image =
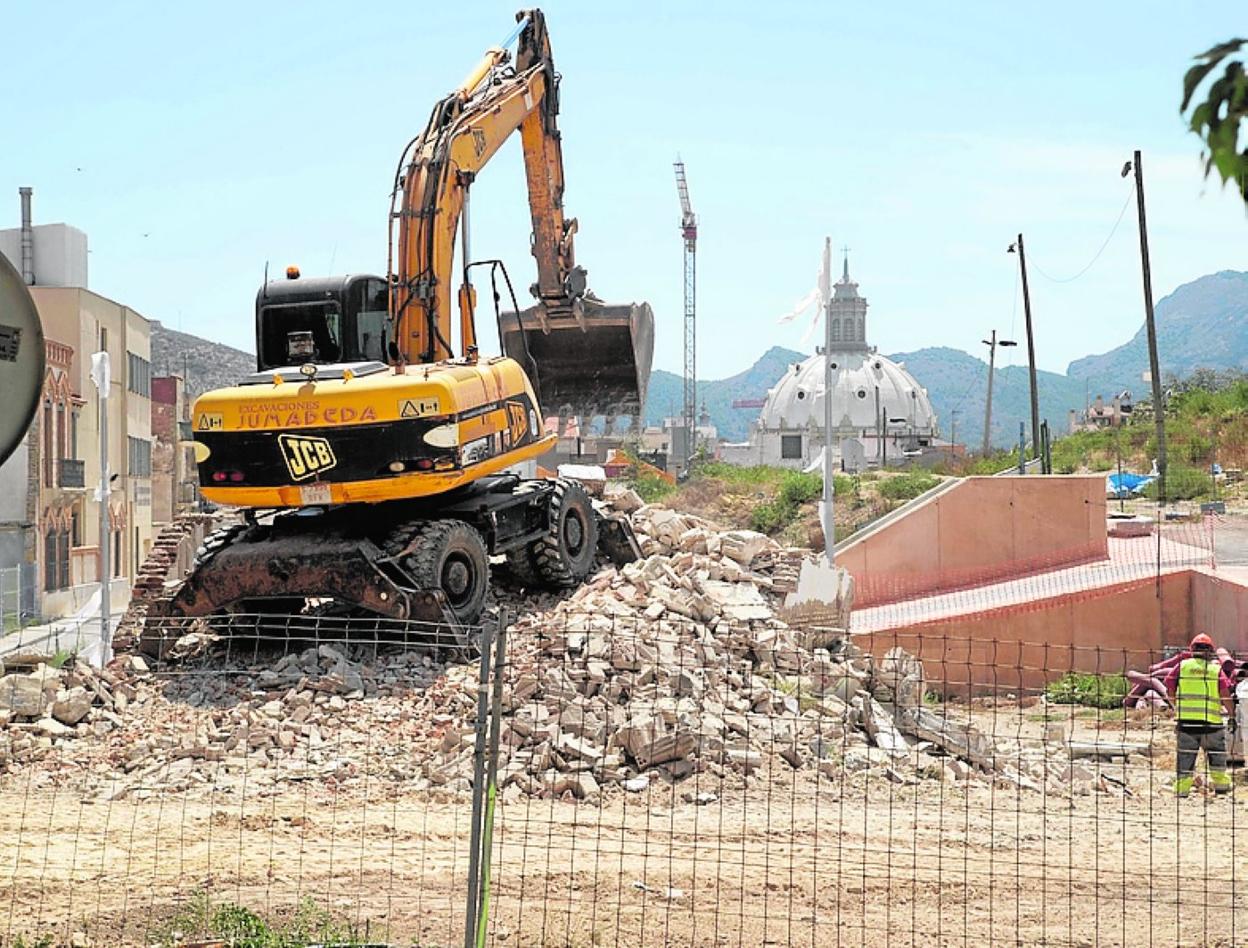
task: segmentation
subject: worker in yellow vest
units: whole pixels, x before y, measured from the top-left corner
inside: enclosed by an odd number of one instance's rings
[[[1230,694],[1231,684],[1215,657],[1214,643],[1207,634],[1195,635],[1190,644],[1191,655],[1172,669],[1166,681],[1167,692],[1172,695],[1176,712],[1176,740],[1177,746],[1175,792],[1179,798],[1188,797],[1193,786],[1195,765],[1201,749],[1205,752],[1211,785],[1216,793],[1228,793],[1232,788],[1232,781],[1227,769],[1226,730],[1222,714],[1223,698]]]

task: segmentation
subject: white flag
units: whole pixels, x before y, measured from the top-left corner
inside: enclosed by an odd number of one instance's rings
[[[788,323],[793,321],[806,312],[811,306],[819,300],[819,289],[817,286],[795,304],[794,308],[788,313],[779,318],[778,322],[782,324]]]
[[[100,392],[100,398],[105,399],[109,398],[110,378],[110,362],[107,350],[92,354],[91,360],[90,378]]]

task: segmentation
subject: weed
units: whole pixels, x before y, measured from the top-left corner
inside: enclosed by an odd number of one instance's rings
[[[233,948],[298,948],[315,943],[349,946],[364,944],[364,939],[353,928],[335,921],[330,914],[306,898],[285,919],[268,921],[246,907],[231,903],[213,904],[207,893],[200,892],[195,894],[177,914],[164,926],[158,944],[171,946],[189,938],[221,940]]]

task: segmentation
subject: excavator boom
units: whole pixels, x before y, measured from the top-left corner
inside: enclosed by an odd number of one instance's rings
[[[579,415],[640,414],[649,377],[653,345],[653,315],[648,304],[607,305],[587,290],[585,270],[577,265],[573,245],[578,222],[564,216],[564,174],[558,122],[558,81],[542,11],[528,9],[517,14],[518,27],[501,47],[490,48],[457,89],[437,103],[423,132],[409,144],[400,161],[391,215],[392,231],[390,313],[400,362],[421,364],[455,357],[451,305],[456,239],[461,240],[460,355],[472,359],[477,345],[474,312],[475,294],[467,277],[469,230],[466,214],[469,190],[477,175],[514,131],[520,132],[532,228],[532,249],[538,276],[531,289],[538,302],[526,311],[503,314],[499,328],[503,352],[523,365],[546,409]],[[513,67],[507,47],[514,38],[517,44]]]

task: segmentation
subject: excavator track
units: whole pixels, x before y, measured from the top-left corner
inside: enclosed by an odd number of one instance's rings
[[[527,588],[571,589],[591,572],[600,552],[619,565],[641,554],[625,517],[597,511],[579,483],[567,480],[524,480],[508,476],[482,480],[473,489],[424,509],[408,504],[352,505],[281,512],[224,527],[207,536],[195,555],[193,568],[180,583],[166,585],[150,598],[135,644],[145,654],[159,658],[168,653],[176,639],[200,624],[225,634],[310,638],[325,632],[348,636],[352,630],[420,636],[454,649],[471,650],[488,594],[491,554],[505,554],[512,572]]]

